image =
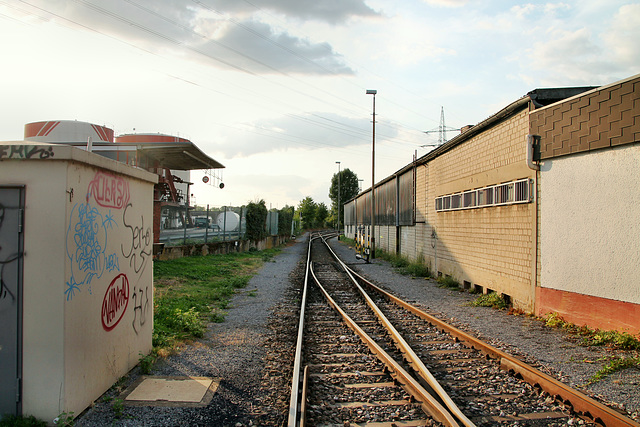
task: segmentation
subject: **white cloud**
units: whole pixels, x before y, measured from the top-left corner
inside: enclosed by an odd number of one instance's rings
[[[432,5],[453,8],[462,7],[468,3],[468,0],[422,0],[426,3]]]
[[[610,28],[606,31],[603,37],[607,47],[615,54],[613,60],[622,64],[638,68],[640,64],[640,49],[638,45],[640,38],[640,3],[636,3],[622,6],[613,18]]]
[[[314,20],[327,22],[331,24],[336,24],[343,23],[353,17],[368,17],[379,15],[362,0],[254,0],[250,3],[236,0],[211,0],[203,3],[213,5],[214,8],[222,10],[226,12],[250,14],[259,10],[266,10],[274,12],[290,17],[305,20]]]

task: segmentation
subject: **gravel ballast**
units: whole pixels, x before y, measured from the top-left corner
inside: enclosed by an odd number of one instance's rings
[[[205,337],[157,363],[151,375],[166,376],[202,376],[220,378],[220,386],[207,407],[126,406],[119,414],[113,404],[123,391],[139,377],[138,367],[110,390],[76,420],[76,426],[101,426],[112,425],[135,426],[218,426],[281,425],[286,418],[285,407],[288,401],[288,364],[291,359],[297,325],[296,314],[300,298],[292,281],[302,277],[307,245],[305,236],[298,238],[295,244],[287,246],[252,278],[246,288],[234,295],[223,323],[210,324]],[[432,313],[437,312],[446,321],[536,366],[541,370],[602,401],[623,408],[640,420],[640,369],[629,369],[587,386],[589,378],[606,363],[605,359],[613,355],[611,351],[600,347],[581,347],[565,331],[547,328],[541,321],[525,316],[508,315],[506,311],[467,305],[476,295],[438,287],[436,281],[400,275],[386,262],[378,259],[369,264],[356,260],[352,249],[332,238],[332,247],[351,265],[400,297],[416,304]]]

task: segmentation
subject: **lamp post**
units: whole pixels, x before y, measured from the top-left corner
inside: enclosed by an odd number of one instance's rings
[[[376,121],[375,116],[375,95],[377,94],[377,90],[366,90],[366,95],[373,95],[373,117],[372,124],[373,122],[372,141],[372,175],[371,198],[371,259],[375,259],[375,125]]]
[[[341,219],[340,215],[341,199],[341,172],[340,168],[341,166],[341,162],[339,161],[335,161],[338,165],[339,169],[338,178],[338,215],[337,219],[338,229],[339,234],[338,235],[338,240],[339,238],[341,227]]]

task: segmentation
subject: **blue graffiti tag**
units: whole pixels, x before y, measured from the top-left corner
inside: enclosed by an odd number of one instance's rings
[[[106,268],[107,260],[105,253],[107,242],[107,231],[105,225],[105,221],[100,213],[96,208],[84,203],[74,205],[72,211],[67,232],[66,249],[67,255],[71,262],[71,274],[65,293],[68,302],[81,290],[81,286],[90,284],[93,279],[101,277]],[[117,264],[117,260],[111,262]]]

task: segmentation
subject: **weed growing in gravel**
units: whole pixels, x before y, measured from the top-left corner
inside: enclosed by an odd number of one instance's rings
[[[57,417],[53,420],[53,424],[57,426],[67,427],[71,427],[75,425],[74,418],[74,413],[75,412],[72,411],[68,412],[63,412]]]
[[[124,403],[122,399],[120,398],[116,398],[115,400],[114,398],[112,405],[112,410],[113,408],[115,418],[118,419],[122,418],[124,414]]]
[[[569,332],[582,338],[581,345],[588,347],[591,346],[608,346],[615,349],[622,350],[640,350],[640,337],[631,334],[627,332],[611,331],[605,331],[597,329],[592,329],[586,326],[578,326],[572,323],[566,321],[557,313],[548,313],[542,319],[547,327],[561,328]]]
[[[202,337],[206,329],[206,322],[222,322],[226,313],[223,311],[229,303],[230,299],[237,289],[246,287],[251,276],[266,262],[272,259],[281,249],[276,249],[261,251],[254,251],[217,255],[185,257],[173,260],[154,262],[154,320],[153,343],[155,354],[161,354],[160,349],[171,349],[182,341]]]
[[[598,371],[590,378],[589,383],[594,383],[602,380],[613,373],[634,367],[640,369],[640,357],[624,357],[620,358],[614,358],[602,368]]]
[[[139,361],[141,373],[144,375],[150,374],[155,363],[157,359],[157,356],[154,350],[150,354],[146,355],[139,353],[140,355]]]
[[[414,277],[430,277],[430,271],[427,265],[422,260],[410,261],[405,256],[389,253],[381,249],[377,249],[376,256],[389,262],[400,274],[407,275]]]
[[[452,277],[450,276],[441,276],[435,280],[439,283],[438,287],[443,288],[459,289],[460,287],[460,283]]]
[[[490,307],[498,309],[504,309],[508,308],[508,304],[505,300],[502,295],[494,292],[489,293],[481,295],[473,301],[469,303],[470,306],[483,307]]]

